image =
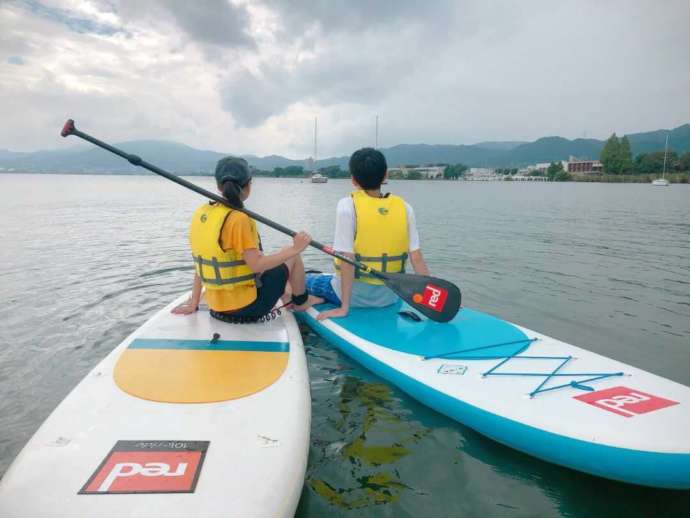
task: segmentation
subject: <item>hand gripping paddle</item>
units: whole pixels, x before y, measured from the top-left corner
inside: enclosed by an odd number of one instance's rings
[[[457,314],[461,303],[461,292],[456,285],[448,281],[434,277],[411,274],[382,272],[371,268],[365,264],[351,259],[316,241],[312,240],[309,245],[343,261],[380,280],[413,308],[434,321],[441,322],[448,322]],[[123,158],[135,166],[139,166],[196,192],[210,199],[246,214],[253,219],[292,237],[296,232],[247,209],[233,206],[223,197],[208,191],[186,180],[150,164],[139,157],[125,152],[93,137],[77,129],[73,120],[69,119],[65,124],[60,135],[64,137],[74,135]]]

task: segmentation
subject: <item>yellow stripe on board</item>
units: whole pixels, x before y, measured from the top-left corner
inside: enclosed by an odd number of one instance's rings
[[[285,370],[289,356],[288,352],[240,351],[183,350],[167,349],[135,349],[129,348],[122,353],[114,369],[114,379],[119,388],[131,395],[147,400],[174,403],[200,403],[224,401],[244,397],[260,391],[274,383]]]

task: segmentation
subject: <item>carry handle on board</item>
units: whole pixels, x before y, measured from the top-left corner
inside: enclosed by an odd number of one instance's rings
[[[412,307],[430,319],[439,322],[449,322],[457,313],[461,304],[461,292],[455,284],[435,277],[412,274],[381,272],[358,261],[353,260],[316,241],[312,240],[309,245],[343,261],[380,280]],[[288,228],[249,210],[231,205],[227,199],[204,189],[186,180],[157,167],[145,161],[138,156],[130,154],[93,137],[77,129],[73,120],[69,119],[65,124],[61,132],[62,137],[74,135],[123,158],[133,165],[142,167],[217,202],[244,213],[253,219],[292,237],[297,233]]]

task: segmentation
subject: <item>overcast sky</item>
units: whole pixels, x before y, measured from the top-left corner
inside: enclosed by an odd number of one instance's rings
[[[0,0],[0,148],[21,151],[66,147],[57,133],[68,116],[83,130],[116,142],[139,139],[170,139],[196,147],[234,153],[279,154],[299,159],[312,153],[314,116],[319,116],[319,157],[350,154],[357,147],[375,144],[375,115],[380,115],[380,147],[403,143],[469,144],[487,140],[531,140],[548,135],[605,138],[614,130],[619,134],[674,127],[690,121],[690,1],[595,0],[492,1],[332,0]]]

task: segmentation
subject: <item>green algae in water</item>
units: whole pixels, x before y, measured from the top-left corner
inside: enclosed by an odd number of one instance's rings
[[[358,479],[359,487],[342,489],[333,487],[325,481],[320,479],[314,479],[310,481],[310,487],[320,496],[333,505],[347,510],[363,508],[373,505],[387,504],[395,502],[399,499],[401,490],[412,489],[390,473],[381,472],[370,476],[365,476]]]
[[[402,481],[394,465],[412,452],[408,447],[418,442],[428,433],[428,429],[415,422],[405,420],[406,415],[400,416],[399,402],[390,386],[379,382],[367,382],[352,376],[344,376],[339,402],[332,407],[337,410],[338,417],[330,422],[343,439],[336,456],[325,455],[325,462],[337,462],[340,458],[341,466],[337,476],[313,478],[309,480],[309,487],[319,496],[333,506],[348,510],[397,502],[403,492],[414,489]],[[349,470],[351,483],[340,488],[335,479],[340,479]],[[349,463],[350,469],[346,470],[345,463]]]

